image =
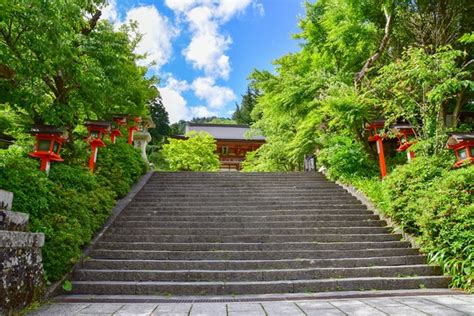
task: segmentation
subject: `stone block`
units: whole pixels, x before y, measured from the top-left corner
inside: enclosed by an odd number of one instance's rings
[[[6,210],[10,211],[12,207],[13,195],[13,193],[8,191],[2,190],[0,188],[0,210]]]
[[[0,210],[0,230],[19,231],[27,231],[29,216],[28,214],[24,213],[8,211],[9,210]]]

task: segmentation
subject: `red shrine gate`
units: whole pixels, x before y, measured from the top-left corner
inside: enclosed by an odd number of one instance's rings
[[[204,131],[210,134],[216,140],[217,146],[216,152],[219,156],[221,165],[221,169],[232,170],[240,170],[242,167],[242,163],[245,159],[247,152],[254,151],[258,149],[261,145],[265,143],[265,139],[263,136],[255,135],[247,135],[250,130],[249,126],[245,125],[208,124],[192,123],[187,123],[185,132],[195,131],[197,132]]]

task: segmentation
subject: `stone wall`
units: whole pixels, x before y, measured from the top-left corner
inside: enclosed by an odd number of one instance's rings
[[[41,249],[44,243],[44,234],[26,232],[27,228],[28,218],[27,214],[15,212],[5,209],[0,209],[0,315],[6,315],[11,314],[29,304],[40,295],[43,287],[43,273]],[[4,198],[0,203],[0,208],[11,208],[11,203],[12,195],[5,194],[5,191],[0,190],[0,198]]]

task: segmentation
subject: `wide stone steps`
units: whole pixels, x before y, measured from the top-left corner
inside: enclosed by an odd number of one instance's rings
[[[240,235],[236,236],[216,235],[132,235],[127,233],[123,234],[114,234],[108,233],[103,236],[102,240],[107,241],[122,241],[149,242],[167,242],[180,243],[207,242],[225,243],[229,242],[256,243],[285,242],[339,242],[362,241],[398,241],[402,239],[402,235],[398,234],[320,234],[298,235]]]
[[[317,227],[381,227],[387,224],[381,220],[341,221],[288,221],[266,222],[263,224],[260,222],[215,222],[189,221],[185,222],[181,221],[162,221],[157,219],[157,220],[142,221],[124,220],[118,220],[114,223],[114,227],[135,228],[180,228],[184,229],[195,228],[207,228],[214,229],[221,228],[237,229],[260,228],[264,226],[268,228],[294,228],[305,229]]]
[[[114,295],[215,295],[318,292],[322,291],[381,290],[447,287],[450,279],[441,275],[440,269],[426,264],[427,259],[398,234],[393,234],[382,220],[340,186],[326,180],[320,173],[171,173],[155,173],[94,246],[80,267],[74,271],[73,294]]]
[[[345,278],[368,277],[372,276],[385,277],[402,277],[422,275],[436,275],[441,271],[437,268],[424,265],[407,265],[405,266],[387,266],[344,268],[318,268],[266,270],[261,269],[255,270],[143,270],[89,269],[78,270],[75,274],[75,279],[82,281],[92,280],[99,281],[182,281],[186,282],[193,281],[224,281],[228,282],[237,281],[265,281],[288,280],[300,280],[323,279]]]
[[[243,251],[250,250],[254,251],[285,250],[343,250],[366,249],[391,248],[409,248],[410,244],[404,241],[368,242],[292,242],[270,243],[164,243],[142,242],[108,242],[102,241],[97,244],[97,249],[126,250],[155,250],[188,251],[199,251],[222,250]]]
[[[257,216],[222,215],[224,216],[216,215],[192,215],[184,216],[180,214],[172,216],[156,216],[126,215],[126,212],[118,218],[117,222],[128,221],[158,221],[163,223],[166,222],[191,222],[202,221],[210,224],[215,222],[222,223],[247,223],[252,224],[256,223],[260,224],[270,222],[315,221],[321,222],[326,221],[336,221],[340,222],[349,221],[379,221],[379,217],[375,215],[356,214],[352,215],[344,214],[334,214],[330,211],[326,213],[318,212],[318,215],[279,215]]]
[[[440,276],[425,276],[421,277],[378,277],[306,280],[247,282],[249,281],[235,282],[156,282],[137,281],[133,282],[123,281],[75,281],[72,294],[136,295],[219,295],[232,294],[236,295],[270,293],[294,293],[317,292],[338,291],[345,290],[349,291],[376,290],[415,289],[422,288],[432,288],[447,287],[449,281],[446,277]]]
[[[205,234],[216,235],[230,235],[234,236],[241,235],[254,235],[258,234],[271,235],[285,235],[316,234],[380,234],[388,232],[386,227],[330,227],[308,228],[226,228],[157,228],[143,227],[139,228],[131,227],[112,227],[108,230],[112,233],[140,235],[140,234],[151,235],[201,235]]]
[[[417,265],[426,263],[426,257],[422,255],[399,256],[357,258],[319,259],[299,259],[257,260],[153,260],[131,259],[127,260],[119,259],[101,259],[93,258],[89,259],[84,262],[83,268],[88,269],[120,269],[141,270],[145,269],[150,270],[239,270],[272,269],[293,269],[316,268],[343,267],[356,267],[389,266]]]
[[[416,249],[406,248],[380,248],[382,249],[346,250],[342,251],[338,250],[323,250],[271,251],[176,251],[136,250],[118,250],[96,249],[91,252],[91,256],[95,258],[114,259],[133,259],[156,260],[183,260],[187,259],[196,260],[208,260],[212,259],[221,260],[257,260],[296,259],[300,258],[309,259],[324,259],[347,258],[357,258],[396,255],[415,255],[418,253]]]

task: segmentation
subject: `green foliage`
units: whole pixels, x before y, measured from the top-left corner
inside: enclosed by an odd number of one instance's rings
[[[130,188],[147,170],[147,166],[141,157],[140,150],[133,147],[126,143],[124,139],[120,139],[116,144],[111,144],[105,148],[99,148],[97,161],[95,167],[95,173],[102,185],[109,187],[116,193],[119,198],[125,196],[128,192]]]
[[[70,161],[62,163],[53,163],[49,175],[39,170],[39,164],[38,160],[27,157],[28,147],[13,146],[6,150],[0,150],[0,187],[14,193],[13,210],[30,214],[29,230],[44,233],[46,237],[45,245],[42,250],[43,254],[43,262],[47,280],[52,281],[57,281],[66,273],[79,258],[81,254],[82,247],[88,243],[110,214],[116,197],[125,195],[131,186],[146,170],[146,166],[141,157],[139,152],[127,144],[115,144],[99,150],[98,167],[96,174],[91,174],[85,166],[86,159],[81,165]]]
[[[349,137],[339,136],[332,136],[324,142],[324,147],[320,152],[317,158],[318,164],[327,168],[328,173],[331,178],[347,181],[353,178],[373,176],[375,170],[373,164],[370,160],[368,155],[360,144]]]
[[[86,119],[104,117],[110,113],[124,112],[134,114],[146,114],[146,102],[156,96],[156,89],[152,87],[157,81],[155,77],[146,78],[147,67],[136,66],[141,57],[133,52],[139,38],[134,25],[125,25],[116,31],[109,22],[96,20],[100,7],[107,1],[99,0],[87,1],[81,0],[65,1],[55,0],[49,1],[13,0],[0,2],[0,104],[7,103],[17,112],[25,115],[24,124],[45,123],[66,127],[69,132]]]
[[[416,157],[416,159],[411,163],[396,167],[384,180],[383,187],[389,199],[386,203],[385,213],[399,222],[404,230],[411,233],[418,234],[417,221],[418,216],[426,210],[420,207],[419,201],[425,195],[427,190],[433,185],[433,181],[436,181],[438,177],[442,176],[444,172],[450,168],[451,162],[438,157]]]
[[[215,152],[217,148],[216,143],[212,136],[205,132],[191,132],[186,135],[187,139],[183,140],[170,138],[168,143],[163,145],[163,149],[162,152],[169,165],[170,170],[181,171],[215,171],[219,169],[219,157]]]
[[[236,123],[249,125],[255,121],[251,118],[251,113],[257,101],[256,101],[259,94],[257,90],[249,86],[245,95],[242,96],[242,100],[240,105],[236,104],[236,109],[232,116],[232,118]]]
[[[441,266],[445,272],[453,277],[452,286],[472,291],[474,264],[473,258],[474,228],[474,200],[472,194],[474,187],[474,165],[454,170],[450,169],[452,162],[442,157],[417,157],[413,162],[397,167],[381,182],[375,178],[352,178],[351,182],[377,204],[378,208],[397,222],[405,231],[417,236],[423,250],[428,253],[431,261]]]
[[[152,144],[161,144],[166,136],[170,134],[169,118],[165,108],[162,102],[161,96],[160,98],[155,99],[148,104],[150,114],[151,118],[156,126],[157,127],[149,129],[150,134],[152,137]]]
[[[434,54],[428,54],[422,49],[410,48],[404,52],[402,58],[381,68],[380,73],[372,82],[371,91],[376,97],[375,102],[383,107],[383,114],[387,121],[388,126],[400,120],[406,121],[414,125],[418,136],[422,138],[433,137],[443,132],[445,117],[450,104],[455,103],[459,93],[465,89],[474,90],[474,83],[471,71],[463,70],[457,61],[465,54],[461,51],[445,48]],[[444,147],[444,143],[438,143],[435,149],[438,153]],[[457,125],[458,117],[454,117],[453,126]],[[456,111],[458,115],[462,108],[462,103]]]

